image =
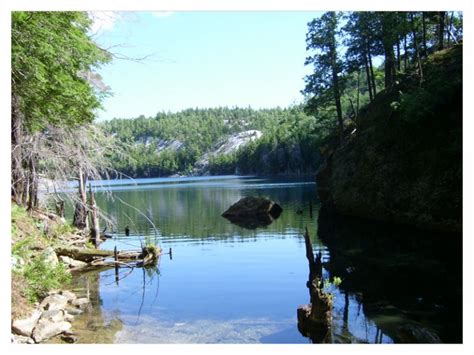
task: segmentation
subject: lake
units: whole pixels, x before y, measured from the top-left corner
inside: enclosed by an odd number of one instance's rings
[[[333,216],[320,208],[313,180],[274,178],[222,176],[214,177],[138,179],[95,182],[97,204],[114,223],[115,229],[106,231],[114,237],[101,244],[102,249],[138,249],[142,243],[155,242],[167,253],[172,248],[172,255],[163,255],[156,269],[120,269],[120,280],[115,282],[114,269],[79,274],[74,279],[72,287],[75,291],[90,298],[93,305],[73,325],[81,343],[311,343],[298,331],[296,313],[298,306],[309,303],[308,270],[303,233],[308,227],[315,253],[322,252],[325,277],[341,277],[342,283],[337,287],[331,284],[328,289],[334,296],[332,343],[370,343],[419,342],[423,334],[433,334],[445,342],[462,342],[462,276],[461,239],[459,235],[438,235]],[[220,215],[243,196],[262,196],[276,201],[284,209],[279,218],[266,226],[249,229],[231,223]],[[126,236],[124,230],[130,228],[130,235]],[[409,337],[418,333],[416,341]]]

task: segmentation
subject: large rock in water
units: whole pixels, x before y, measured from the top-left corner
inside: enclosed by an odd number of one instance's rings
[[[280,216],[282,209],[277,203],[268,199],[261,197],[244,197],[234,204],[221,215],[226,218],[231,222],[247,229],[254,229],[258,227],[262,227],[268,225]]]

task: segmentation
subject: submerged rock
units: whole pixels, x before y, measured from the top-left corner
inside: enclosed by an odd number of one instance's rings
[[[276,202],[262,197],[244,197],[234,204],[221,215],[233,223],[248,229],[252,229],[269,225],[280,216],[282,209]]]

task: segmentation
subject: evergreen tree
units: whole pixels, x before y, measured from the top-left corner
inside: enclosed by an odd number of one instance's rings
[[[319,18],[314,20],[308,24],[308,31],[306,39],[307,46],[307,50],[315,51],[315,54],[306,59],[305,65],[312,65],[314,69],[314,73],[305,77],[306,86],[303,92],[312,96],[308,103],[309,110],[313,112],[317,112],[319,106],[324,106],[333,101],[336,108],[337,120],[339,127],[339,134],[342,141],[343,127],[343,123],[341,101],[341,93],[343,90],[343,84],[341,78],[343,67],[342,61],[339,59],[337,51],[338,47],[337,34],[338,36],[338,20],[341,16],[335,12],[327,12]]]
[[[25,138],[37,132],[47,133],[48,126],[63,127],[78,125],[92,122],[94,118],[94,111],[100,107],[100,94],[89,84],[89,79],[93,76],[97,77],[93,72],[99,65],[110,60],[109,54],[97,47],[87,34],[91,22],[86,13],[82,12],[12,12],[12,73],[11,77],[12,173],[12,197],[19,203],[26,203],[27,199],[35,204],[35,188],[39,156],[31,149],[26,149]]]

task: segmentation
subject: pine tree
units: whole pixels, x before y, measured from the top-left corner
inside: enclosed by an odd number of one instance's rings
[[[338,56],[338,22],[340,14],[333,12],[326,12],[319,18],[314,20],[308,24],[308,31],[306,39],[307,47],[308,51],[316,52],[305,60],[305,65],[313,65],[314,73],[305,77],[306,86],[302,92],[311,96],[307,106],[310,111],[316,112],[319,106],[323,106],[331,103],[335,104],[340,137],[342,141],[343,133],[343,125],[341,101],[341,94],[343,90],[342,76],[343,66],[342,62]]]

